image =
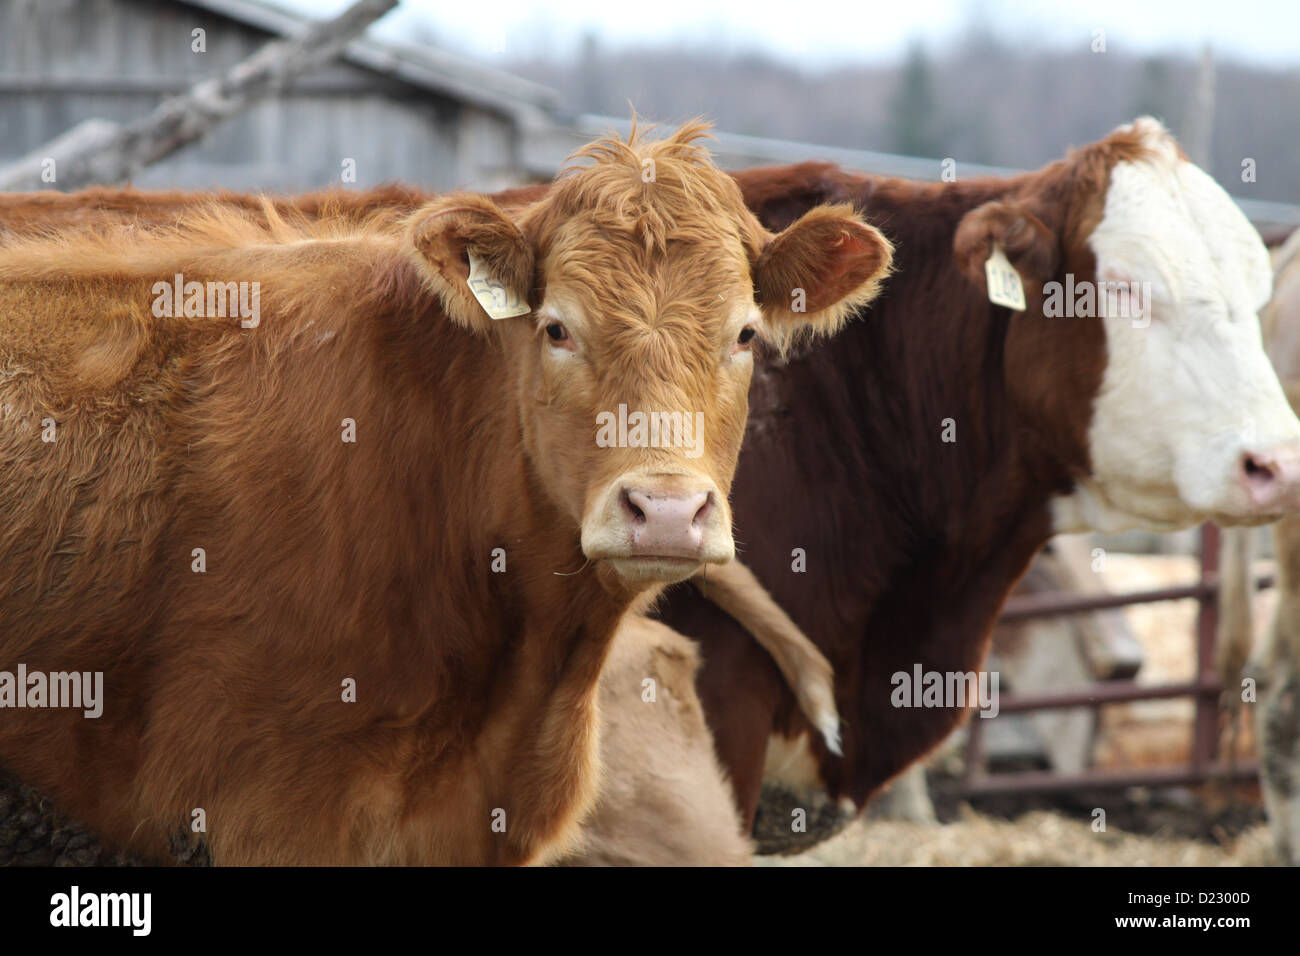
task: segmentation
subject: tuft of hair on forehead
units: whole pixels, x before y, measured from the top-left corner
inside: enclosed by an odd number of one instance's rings
[[[1070,151],[1065,162],[1073,167],[1077,181],[1087,184],[1100,193],[1104,193],[1111,169],[1120,162],[1145,162],[1163,165],[1172,169],[1178,160],[1186,158],[1172,135],[1160,121],[1150,116],[1141,116],[1130,123],[1119,126],[1101,140]]]
[[[733,178],[716,167],[702,140],[711,138],[712,124],[697,118],[682,125],[664,139],[650,139],[644,134],[657,127],[640,127],[634,115],[632,131],[626,140],[613,133],[585,146],[573,154],[544,201],[533,208],[542,229],[574,216],[586,217],[605,232],[633,238],[649,253],[665,251],[668,241],[716,241],[721,231],[738,232],[750,255],[756,255],[768,236],[744,204],[742,193]]]

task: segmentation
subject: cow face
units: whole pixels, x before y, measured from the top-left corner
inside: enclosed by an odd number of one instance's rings
[[[705,130],[696,124],[658,143],[602,140],[578,154],[593,161],[560,178],[542,200],[510,216],[483,197],[451,197],[428,206],[413,219],[413,239],[452,318],[473,329],[498,336],[510,362],[526,457],[542,489],[577,528],[584,553],[603,573],[633,587],[688,578],[706,563],[728,561],[734,554],[728,496],[745,425],[754,338],[759,334],[781,347],[800,331],[833,332],[854,309],[872,299],[892,256],[888,242],[846,207],[818,207],[777,236],[765,232],[745,207],[736,184],[714,167],[695,141]],[[527,314],[494,322],[469,292],[467,252],[527,303]]]
[[[1154,120],[1142,119],[1073,156],[1063,164],[1076,193],[1063,217],[1027,196],[1021,203],[996,203],[971,213],[959,229],[958,254],[970,257],[981,235],[1003,244],[1031,288],[1031,314],[1012,321],[1041,323],[1074,354],[1062,367],[1062,383],[1096,358],[1097,374],[1088,387],[1076,490],[1056,503],[1057,530],[1173,529],[1209,518],[1223,524],[1260,523],[1300,508],[1300,428],[1263,350],[1257,313],[1271,294],[1271,271],[1264,243],[1230,197],[1206,174],[1184,158],[1167,132]],[[1073,314],[1070,305],[1088,302],[1078,292],[1091,282],[1093,316]],[[1053,309],[1048,296],[1064,294]]]

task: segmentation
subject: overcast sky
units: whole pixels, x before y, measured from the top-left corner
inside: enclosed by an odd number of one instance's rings
[[[413,22],[424,21],[436,34],[439,45],[491,61],[549,51],[564,56],[574,50],[585,31],[594,31],[608,44],[686,44],[727,54],[756,49],[814,68],[843,62],[896,59],[913,38],[937,46],[976,21],[1007,41],[1033,49],[1051,46],[1089,48],[1095,30],[1105,30],[1107,50],[1138,52],[1192,52],[1209,40],[1220,58],[1276,67],[1300,67],[1300,0],[1089,0],[1085,3],[1050,0],[870,0],[552,0],[543,4],[527,0],[406,0],[375,29],[386,38],[411,39]],[[344,8],[348,0],[274,0],[280,4],[322,15]]]

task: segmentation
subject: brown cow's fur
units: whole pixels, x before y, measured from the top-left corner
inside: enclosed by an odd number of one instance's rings
[[[753,849],[742,832],[733,792],[719,764],[694,684],[699,662],[696,644],[659,623],[633,614],[621,626],[601,679],[600,703],[603,719],[601,753],[601,792],[594,810],[581,828],[579,850],[563,862],[572,865],[745,865]]]
[[[555,861],[564,865],[742,865],[749,862],[751,847],[741,832],[734,796],[717,761],[694,685],[699,656],[695,643],[657,623],[635,614],[620,626],[601,676],[601,793],[595,809],[582,827],[577,852]],[[0,771],[0,865],[140,865],[141,859],[104,846],[98,835],[59,814],[44,797]],[[189,865],[208,865],[206,847],[185,845],[183,838],[173,844],[173,862]],[[654,680],[654,696],[647,695],[646,679]]]
[[[773,229],[820,203],[851,202],[896,243],[895,274],[880,298],[831,346],[812,347],[788,362],[756,369],[747,437],[733,490],[737,531],[747,564],[833,664],[845,735],[842,761],[812,740],[822,780],[833,797],[849,796],[861,806],[874,791],[941,741],[965,714],[952,708],[898,709],[890,705],[890,675],[920,662],[928,671],[976,671],[985,657],[991,627],[1007,594],[1051,532],[1047,501],[1089,470],[1087,435],[1091,404],[1106,362],[1104,334],[1096,321],[1043,322],[1041,286],[1060,272],[1090,279],[1096,266],[1085,240],[1101,217],[1109,171],[1116,162],[1144,154],[1139,136],[1126,130],[1037,171],[1012,178],[929,184],[850,174],[820,162],[735,173],[750,206]],[[760,788],[769,733],[797,736],[808,729],[775,665],[718,609],[687,588],[669,593],[662,620],[704,643],[700,690],[722,760],[733,778],[746,820],[752,820]],[[1025,279],[1029,310],[1015,315],[986,301],[981,258],[993,240],[1010,250]],[[957,422],[959,442],[939,442],[945,418]],[[806,551],[807,572],[792,574],[792,550]]]
[[[748,863],[753,849],[741,830],[734,794],[720,766],[694,683],[699,664],[697,643],[639,615],[628,615],[620,626],[600,678],[600,791],[594,808],[581,826],[576,851],[556,861],[564,865],[740,865]],[[709,594],[723,603],[775,658],[805,705],[810,721],[834,717],[832,675],[824,658],[794,626],[737,560],[709,574]],[[137,865],[140,861],[103,846],[100,836],[65,818],[42,797],[0,771],[0,865]],[[173,839],[173,861],[192,865],[209,863],[206,847],[189,845]],[[647,694],[647,679],[652,680],[654,694]]]
[[[740,838],[733,797],[715,758],[711,735],[703,726],[693,680],[697,664],[693,643],[669,634],[661,625],[629,626],[616,640],[614,654],[622,669],[607,667],[602,673],[602,702],[611,716],[600,739],[607,789],[582,832],[583,852],[568,859],[569,864],[616,860],[644,864],[663,862],[706,864],[747,860],[749,845]],[[292,219],[388,220],[393,222],[430,197],[405,188],[384,187],[359,193],[336,191],[292,197],[263,198],[233,193],[179,193],[92,189],[76,193],[0,194],[0,235],[52,234],[72,228],[130,225],[154,230],[193,218],[214,205],[265,224],[268,201],[277,215]],[[748,628],[773,656],[813,724],[835,735],[838,724],[829,662],[776,605],[739,560],[710,571],[708,593]],[[690,682],[667,680],[665,689],[676,706],[660,708],[654,718],[662,725],[653,736],[632,736],[644,721],[642,700],[610,691],[611,681],[654,673],[665,660],[689,662],[689,667],[672,667],[674,678],[689,672]],[[502,207],[522,208],[545,195],[546,187],[528,187],[497,194],[492,198]],[[638,795],[624,800],[629,784],[609,782],[627,770]],[[647,769],[662,764],[666,772],[647,774]],[[23,792],[11,787],[13,799],[20,800]],[[724,792],[725,804],[714,798]],[[48,846],[33,852],[53,852]]]
[[[9,711],[0,737],[6,764],[114,842],[162,859],[170,836],[203,807],[214,860],[232,863],[524,861],[567,833],[591,799],[592,693],[609,636],[624,608],[590,575],[559,579],[550,571],[582,565],[572,537],[548,531],[564,523],[519,463],[511,404],[465,386],[465,368],[489,380],[509,377],[489,341],[451,330],[398,241],[384,233],[274,244],[242,223],[220,220],[202,234],[153,239],[122,250],[109,239],[10,246],[3,254],[5,401],[11,423],[2,436],[10,508],[0,535],[4,663],[44,670],[104,670],[107,704],[99,721],[66,711]],[[227,323],[190,319],[147,321],[153,278],[177,272],[193,278],[245,276],[262,282],[263,323],[254,334],[232,335]],[[494,580],[485,556],[508,544],[514,573]],[[338,440],[344,418],[360,423],[356,447]],[[507,811],[507,834],[493,834],[489,815],[497,806]],[[191,573],[191,549],[206,548],[207,573]],[[40,421],[58,421],[57,441],[40,443]],[[357,703],[340,703],[342,679],[356,680]],[[411,467],[440,461],[457,462],[453,469]]]
[[[83,235],[7,245],[3,254],[5,408],[26,426],[8,432],[11,484],[24,493],[1,536],[5,663],[25,661],[34,669],[106,669],[112,711],[94,723],[64,712],[21,712],[0,737],[5,762],[111,839],[161,858],[167,837],[202,806],[217,862],[524,861],[561,846],[591,794],[594,683],[614,625],[633,595],[606,574],[553,575],[584,564],[546,481],[517,459],[521,442],[546,472],[546,436],[522,434],[498,345],[453,331],[421,284],[422,257],[404,252],[392,229],[287,226],[267,207],[259,214],[214,211],[164,236]],[[722,181],[691,185],[674,160],[702,165],[694,149],[659,151],[659,187],[613,209],[599,227],[630,236],[662,260],[670,242],[688,247],[696,274],[709,233],[694,225]],[[614,192],[579,172],[522,215],[520,228],[537,242],[539,268],[527,294],[537,302],[558,261],[590,278],[617,277],[618,290],[592,292],[598,308],[627,295],[627,276],[655,265],[575,260],[573,216],[587,202],[610,204]],[[226,322],[147,319],[151,280],[177,271],[192,279],[257,278],[270,322],[255,334],[232,336]],[[458,262],[438,259],[429,223],[449,210],[451,231],[466,236],[463,197],[434,204],[413,220],[412,239],[433,268],[425,275],[460,322],[482,326],[456,285]],[[858,219],[840,214],[841,235],[872,268],[847,271],[863,281],[807,319],[829,329],[873,293],[872,275],[888,265],[888,251]],[[739,238],[727,253],[743,272],[769,238],[725,199],[703,212]],[[364,458],[333,439],[342,417],[374,424],[375,450]],[[814,266],[837,259],[810,253],[826,238],[809,227],[796,236],[796,257]],[[674,287],[679,337],[693,334],[687,286]],[[735,463],[728,416],[712,418],[723,443],[713,466]],[[512,574],[493,581],[485,556],[509,544]],[[58,420],[58,441],[34,454],[36,420]],[[639,153],[617,143],[602,159],[640,173]],[[358,703],[338,705],[340,674],[357,680]],[[470,394],[457,387],[470,369],[494,389]],[[769,330],[780,340],[791,327],[769,303]],[[207,548],[207,573],[189,573],[193,547]],[[505,810],[506,834],[489,830],[489,812]],[[830,275],[811,268],[802,283],[813,287]],[[412,469],[410,464],[454,461],[452,469]],[[401,637],[412,632],[439,635],[427,643]],[[664,349],[651,368],[669,369]],[[441,420],[439,431],[409,425]]]
[[[281,218],[319,220],[342,218],[358,222],[375,216],[398,219],[432,198],[421,190],[398,185],[387,185],[364,191],[332,189],[290,197],[264,197],[254,194],[225,191],[206,192],[137,190],[130,188],[96,187],[72,193],[48,191],[29,193],[0,193],[0,239],[10,236],[27,236],[79,227],[101,228],[114,224],[146,226],[174,225],[208,207],[219,207],[228,213],[239,213],[251,221],[264,222],[267,202]],[[517,196],[530,197],[535,193],[544,193],[545,187],[530,187],[498,195],[504,205]]]

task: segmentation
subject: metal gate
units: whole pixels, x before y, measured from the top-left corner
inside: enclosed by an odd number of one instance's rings
[[[1080,613],[1144,603],[1193,598],[1199,603],[1196,627],[1196,677],[1189,682],[1142,686],[1133,680],[1105,681],[1057,692],[1002,695],[999,701],[999,714],[1083,706],[1097,708],[1111,703],[1184,697],[1194,697],[1195,711],[1190,762],[1183,766],[1129,769],[1095,769],[1068,774],[1040,771],[989,774],[986,769],[983,720],[968,720],[964,776],[958,792],[970,795],[1002,793],[1042,793],[1087,788],[1121,788],[1136,786],[1196,784],[1210,780],[1251,779],[1257,777],[1257,761],[1219,760],[1219,702],[1223,687],[1215,668],[1215,640],[1217,623],[1220,535],[1218,527],[1208,523],[1200,529],[1200,580],[1190,585],[1110,595],[1043,594],[1012,597],[1005,606],[1000,621],[1017,621]],[[1265,575],[1255,580],[1256,589],[1272,586],[1272,576]]]

